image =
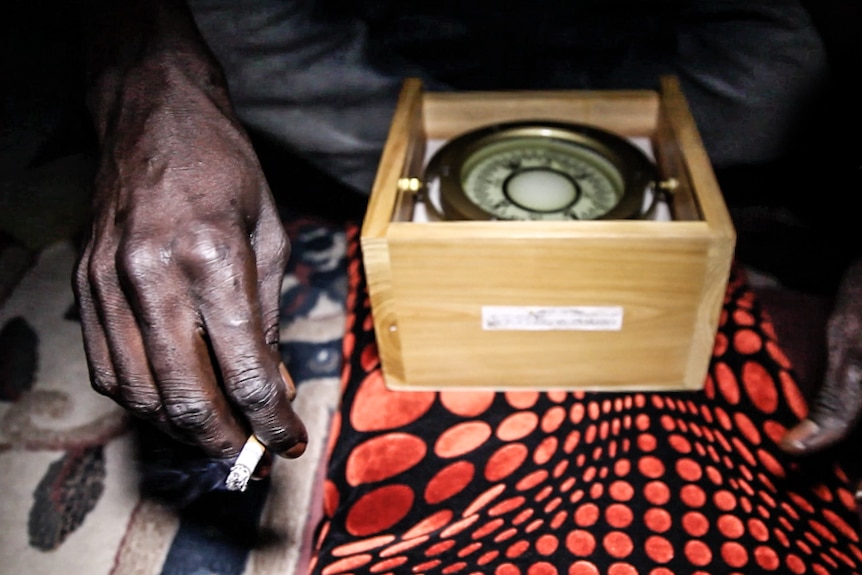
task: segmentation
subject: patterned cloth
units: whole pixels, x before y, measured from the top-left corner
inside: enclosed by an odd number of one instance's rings
[[[826,460],[793,461],[777,451],[775,440],[806,411],[788,364],[755,298],[737,273],[731,282],[709,377],[703,392],[646,394],[390,392],[383,386],[355,235],[348,243],[341,228],[307,218],[287,221],[294,249],[283,290],[283,354],[299,384],[298,408],[316,441],[297,462],[278,461],[271,482],[257,485],[246,494],[210,499],[181,512],[140,495],[135,464],[141,454],[137,436],[120,410],[90,390],[68,283],[75,251],[66,243],[49,248],[0,312],[0,458],[1,573],[173,574],[263,575],[373,573],[613,574],[728,573],[857,573],[862,562],[851,491],[843,471]],[[347,361],[339,384],[345,300],[350,313],[344,344]]]
[[[322,457],[331,416],[338,403],[346,283],[345,236],[342,225],[294,215],[284,222],[293,247],[282,290],[281,351],[299,389],[295,407],[305,422],[312,440],[305,455],[296,461],[278,460],[271,480],[254,485],[246,494],[217,493],[181,511],[140,494],[138,465],[147,462],[151,436],[137,428],[113,402],[92,392],[69,282],[76,250],[66,241],[49,247],[0,310],[0,508],[2,573],[44,575],[62,572],[92,575],[154,574],[287,575],[306,572],[311,529],[317,520]]]
[[[372,573],[536,575],[647,574],[651,575],[764,572],[820,575],[859,572],[862,560],[856,528],[855,503],[844,471],[830,463],[791,460],[776,447],[783,432],[806,413],[806,405],[796,386],[793,372],[754,296],[737,270],[730,282],[705,388],[697,393],[606,393],[450,391],[388,391],[383,382],[361,267],[353,243],[350,264],[351,289],[342,406],[334,421],[324,505],[325,515],[317,534],[312,573],[323,575]]]

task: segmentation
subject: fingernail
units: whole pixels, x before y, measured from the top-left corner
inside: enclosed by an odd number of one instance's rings
[[[796,440],[789,442],[789,445],[792,449],[796,451],[800,451],[805,450],[806,446],[804,442],[800,440]]]
[[[303,454],[307,446],[307,442],[299,442],[287,450],[281,453],[282,457],[291,459],[296,458]]]
[[[279,370],[280,374],[288,389],[288,392],[291,402],[294,398],[296,393],[296,389],[295,385],[284,364],[285,363],[279,363]]]
[[[816,425],[811,420],[805,419],[787,432],[780,443],[780,447],[786,451],[793,454],[800,454],[808,449],[807,440],[816,433],[817,429]]]
[[[785,450],[793,454],[804,455],[821,451],[830,447],[842,439],[844,435],[843,430],[823,426],[809,419],[805,419],[795,427],[788,431],[781,443]]]

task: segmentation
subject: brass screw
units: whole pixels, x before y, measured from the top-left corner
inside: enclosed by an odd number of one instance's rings
[[[675,178],[671,177],[664,180],[659,181],[657,185],[657,189],[673,194],[679,186],[679,181]]]
[[[403,177],[398,179],[398,190],[402,192],[418,192],[422,187],[422,183],[420,179],[415,177]]]

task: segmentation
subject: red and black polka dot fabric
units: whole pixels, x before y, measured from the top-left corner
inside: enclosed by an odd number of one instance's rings
[[[859,572],[862,562],[853,495],[840,467],[793,459],[781,453],[775,442],[807,411],[789,365],[748,287],[736,276],[731,280],[705,390],[685,393],[455,392],[395,392],[385,389],[375,345],[372,324],[354,236],[351,258],[350,327],[347,337],[342,406],[334,419],[324,499],[324,516],[317,533],[311,572],[322,575],[354,574],[645,575],[747,573],[835,574]]]

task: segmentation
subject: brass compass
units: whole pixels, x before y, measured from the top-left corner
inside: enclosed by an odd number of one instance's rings
[[[656,166],[638,147],[621,137],[593,126],[545,121],[518,121],[483,127],[454,138],[434,154],[425,170],[424,180],[426,185],[436,179],[439,183],[439,207],[445,220],[563,220],[633,219],[645,217],[645,195],[650,188],[658,193]]]

